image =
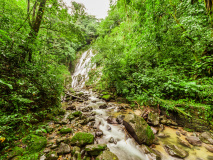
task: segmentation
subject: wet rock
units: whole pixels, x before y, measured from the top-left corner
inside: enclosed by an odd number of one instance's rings
[[[71,152],[71,150],[68,144],[66,144],[62,142],[59,147],[59,149],[57,153],[60,154],[66,154]]]
[[[108,142],[110,143],[114,143],[114,139],[115,138],[111,137]]]
[[[102,131],[98,131],[94,134],[98,137],[100,137],[104,134],[103,133]]]
[[[202,144],[202,143],[199,138],[200,137],[191,136],[187,136],[186,139],[189,143],[195,146],[201,146]]]
[[[176,126],[169,126],[174,129],[178,129],[178,127]]]
[[[54,149],[58,147],[58,145],[54,144],[49,148]]]
[[[113,153],[109,151],[105,150],[106,151],[102,151],[104,152],[100,154],[97,158],[97,159],[102,160],[119,160],[117,156]]]
[[[108,131],[112,130],[110,129],[112,128],[108,125],[106,126]]]
[[[188,152],[174,145],[164,145],[164,147],[168,154],[174,157],[183,158],[184,158],[188,156]]]
[[[144,144],[151,145],[153,143],[154,137],[154,136],[153,132],[150,127],[143,118],[131,113],[131,114],[126,115],[123,121],[123,124],[128,132],[136,141],[139,144],[146,143]]]
[[[80,154],[81,149],[79,147],[75,146],[73,147],[72,148],[72,152],[71,150],[72,154],[73,155],[76,153],[74,152],[79,152]]]
[[[207,132],[203,132],[199,137],[202,142],[209,144],[213,144],[213,135],[212,137],[211,133]]]
[[[104,150],[106,150],[104,149],[108,146],[105,144],[91,144],[93,145],[88,145],[85,147],[85,151],[89,153],[89,155],[93,156],[97,156]]]
[[[183,140],[178,137],[177,138],[177,142],[182,145],[186,147],[191,148],[190,144],[186,141]]]
[[[80,146],[78,147],[83,146],[88,144],[92,144],[94,141],[94,135],[90,133],[80,132],[77,133],[73,136],[71,140],[71,144],[73,145]]]
[[[117,124],[119,123],[115,120],[117,119],[111,116],[110,115],[107,119],[107,122],[110,124]]]
[[[46,160],[46,156],[44,155],[42,155],[39,160]]]
[[[71,133],[72,131],[72,129],[70,128],[62,128],[61,130],[60,128],[60,133],[63,134]]]
[[[66,139],[66,137],[62,137],[64,138],[60,138],[56,139],[56,144],[60,144],[60,143],[65,141]]]
[[[121,115],[117,116],[116,120],[118,124],[123,124],[123,119],[126,117],[124,115]]]
[[[70,105],[72,106],[69,106],[65,109],[68,110],[76,110],[76,106],[74,105]]]
[[[159,153],[145,145],[141,145],[140,148],[142,149],[143,153],[148,154],[150,155],[148,155],[149,159],[154,160],[161,160],[161,156],[160,153]]]
[[[57,160],[58,158],[57,153],[54,151],[52,151],[48,153],[46,157],[47,160]]]
[[[181,129],[180,133],[185,136],[187,136],[187,132],[186,131],[182,131]]]
[[[85,107],[80,110],[83,112],[90,112],[92,109],[92,107]]]
[[[167,120],[166,116],[165,117],[164,115],[159,117],[160,119],[160,123],[163,124],[167,124]]]
[[[87,118],[87,120],[88,122],[95,121],[95,116],[91,116]]]
[[[158,113],[150,112],[148,115],[148,123],[155,126],[159,125],[159,117]]]
[[[95,112],[91,112],[90,115],[91,116],[95,116],[97,114]]]
[[[180,137],[181,137],[181,136],[180,132],[176,131],[176,135]]]
[[[164,129],[164,125],[162,124],[160,124],[159,131],[161,131],[161,133]]]
[[[95,122],[96,121],[91,121],[93,122],[90,122],[86,125],[88,126],[92,126],[90,127],[94,126]]]
[[[69,120],[68,119],[64,119],[58,122],[58,124],[60,124],[64,125],[69,123]]]
[[[49,148],[45,148],[43,152],[46,153],[48,153],[52,150]]]
[[[107,107],[107,105],[105,104],[101,105],[100,104],[99,109],[106,109]]]
[[[205,147],[208,151],[213,153],[213,146],[209,145],[205,145]]]
[[[153,142],[153,144],[158,145],[160,145],[159,140],[157,136],[155,136],[155,138]]]
[[[170,137],[170,135],[163,133],[159,133],[157,136],[161,138],[166,138]]]
[[[152,127],[151,125],[151,128],[154,134],[157,134],[159,132],[158,128]]]

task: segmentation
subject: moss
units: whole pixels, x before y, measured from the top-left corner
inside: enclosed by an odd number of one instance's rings
[[[70,121],[74,119],[76,117],[72,114],[71,113],[68,117],[68,118]]]
[[[184,130],[189,132],[193,132],[195,130],[188,128],[184,128]]]
[[[88,144],[92,144],[94,141],[94,137],[91,133],[79,132],[77,133],[72,137],[71,142],[72,145],[83,146]]]
[[[150,126],[148,125],[146,130],[146,134],[148,138],[146,142],[147,145],[151,145],[153,142],[154,137],[155,138],[154,134]]]
[[[103,151],[103,153],[99,155],[96,159],[97,160],[118,160],[118,157],[116,155],[109,151]]]
[[[88,145],[85,147],[85,151],[87,151],[90,155],[94,156],[98,156],[101,152],[102,151],[106,149],[107,145],[105,144],[94,144],[92,145]]]
[[[13,148],[12,152],[9,153],[8,158],[9,159],[10,159],[16,156],[21,156],[23,154],[24,150],[25,149],[15,146],[17,147]]]
[[[107,95],[110,93],[108,92],[103,92],[100,94]]]
[[[41,137],[36,135],[30,135],[28,136],[23,139],[23,143],[27,144],[28,146],[27,150],[31,152],[32,153],[38,152],[42,150],[42,149],[46,147],[47,143],[47,139],[45,137]]]
[[[62,128],[60,131],[61,134],[65,134],[73,132],[72,131],[72,129],[70,128]]]
[[[78,117],[82,115],[82,112],[80,111],[76,111],[72,113],[73,116]]]
[[[107,101],[109,101],[111,99],[111,95],[106,95],[102,96],[102,100],[103,99]]]

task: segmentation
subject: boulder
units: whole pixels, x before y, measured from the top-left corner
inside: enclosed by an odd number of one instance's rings
[[[183,140],[178,137],[177,138],[177,142],[183,146],[190,148],[191,148],[190,144],[186,141]]]
[[[72,137],[71,142],[72,145],[75,145],[81,147],[79,146],[84,146],[88,144],[92,144],[94,141],[94,135],[90,134],[92,133],[79,132],[77,133]]]
[[[211,133],[207,132],[203,132],[199,137],[200,139],[203,143],[212,144],[213,146],[213,135],[212,137]]]
[[[155,126],[159,125],[159,114],[158,113],[150,112],[148,115],[148,123]]]
[[[113,153],[109,151],[105,150],[106,151],[102,151],[104,152],[100,154],[97,158],[99,160],[119,160],[117,156]]]
[[[150,159],[155,160],[161,160],[161,156],[160,153],[156,152],[158,151],[153,150],[147,146],[145,145],[141,145],[140,148],[142,149],[143,153],[150,155],[147,157],[150,157]]]
[[[170,137],[170,135],[163,133],[159,133],[157,136],[160,138],[166,138]]]
[[[85,151],[87,151],[87,153],[88,153],[92,156],[98,156],[102,151],[106,149],[107,145],[105,144],[91,144],[93,145],[88,145],[85,147]]]
[[[26,148],[32,152],[38,152],[42,150],[42,149],[46,147],[47,143],[47,139],[45,137],[41,137],[36,135],[30,135],[28,136],[23,139],[23,143],[27,144],[29,146]]]
[[[127,115],[126,115],[123,121],[123,124],[130,135],[135,139],[138,144],[142,144],[144,143],[148,145],[150,145],[152,144],[155,137],[153,133],[153,132],[150,127],[143,118],[136,115],[132,113],[131,113]]]
[[[213,146],[209,145],[205,145],[205,147],[208,151],[213,153]]]
[[[111,116],[110,115],[107,119],[107,122],[110,124],[117,124],[119,123],[115,120],[117,119]]]
[[[183,158],[184,158],[188,156],[188,152],[174,145],[164,145],[164,147],[168,154],[174,157]]]
[[[101,109],[106,109],[107,107],[107,105],[105,104],[101,105],[98,107]]]
[[[202,144],[202,143],[199,138],[200,137],[191,136],[187,136],[186,139],[189,143],[195,146],[201,146]]]
[[[58,157],[56,152],[54,151],[52,151],[48,153],[46,157],[46,160],[58,160]]]
[[[62,142],[59,147],[59,149],[57,153],[60,154],[66,154],[71,152],[70,146],[69,145]]]

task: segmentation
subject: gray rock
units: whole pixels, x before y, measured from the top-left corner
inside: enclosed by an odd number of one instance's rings
[[[191,148],[190,144],[186,141],[183,140],[178,137],[177,138],[177,142],[182,145],[186,147]]]
[[[90,144],[92,145],[88,145],[85,147],[85,151],[86,151],[92,156],[98,156],[102,151],[106,149],[107,145],[105,144]]]
[[[203,143],[212,144],[213,146],[213,135],[212,137],[211,133],[207,132],[203,132],[199,137],[200,139]]]
[[[62,142],[59,147],[59,149],[57,153],[60,154],[66,154],[71,152],[70,146],[69,145]]]
[[[161,138],[166,138],[170,137],[170,135],[162,133],[159,133],[157,136]]]
[[[151,128],[154,134],[157,134],[159,132],[158,128],[152,127],[151,125]]]
[[[106,109],[107,107],[107,105],[105,104],[101,105],[98,107],[101,109]]]
[[[205,147],[208,151],[213,153],[213,146],[209,145],[205,145]]]
[[[48,153],[52,150],[49,148],[45,148],[43,152],[46,153]]]
[[[111,116],[110,115],[107,119],[107,122],[110,124],[117,124],[119,123],[115,120],[117,119]]]
[[[108,131],[112,130],[110,129],[112,128],[108,125],[106,126]]]
[[[94,134],[98,137],[99,137],[103,135],[103,132],[102,131],[98,131]]]
[[[74,105],[70,105],[72,106],[69,106],[65,109],[68,110],[76,110],[76,106]]]
[[[189,143],[195,146],[201,146],[202,144],[202,143],[199,138],[200,137],[191,136],[187,136],[186,139]]]
[[[180,132],[176,131],[176,135],[180,137],[181,137],[181,136]]]
[[[188,152],[174,145],[164,145],[164,147],[168,154],[174,157],[183,158],[184,158],[188,156]]]
[[[108,142],[110,143],[114,143],[114,139],[115,138],[111,137]]]
[[[148,123],[154,125],[155,126],[159,125],[159,117],[158,113],[150,112],[148,115]]]

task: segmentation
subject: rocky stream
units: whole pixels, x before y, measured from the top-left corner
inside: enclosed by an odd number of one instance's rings
[[[73,81],[72,86],[75,90],[68,91],[63,98],[61,115],[54,120],[48,123],[48,128],[49,132],[41,135],[46,137],[45,148],[42,155],[40,156],[40,160],[60,160],[64,159],[77,160],[177,160],[181,159],[190,160],[213,160],[213,135],[208,132],[187,132],[174,121],[168,118],[167,116],[155,111],[148,107],[141,109],[132,110],[127,103],[116,102],[116,100],[111,93],[105,92],[100,93],[93,90],[84,88],[83,86],[88,77],[88,71],[93,67],[89,65],[90,60],[93,55],[91,49],[83,54],[76,67],[75,73],[73,75]],[[42,144],[42,139],[40,137],[39,144]]]

